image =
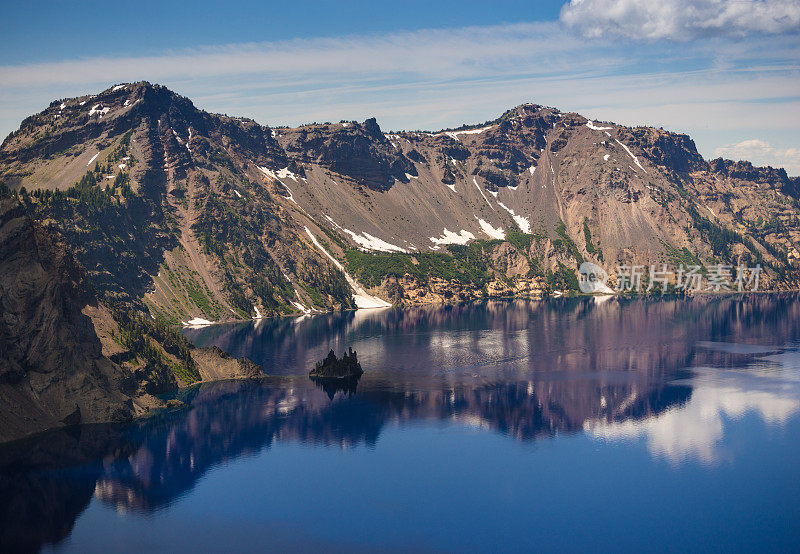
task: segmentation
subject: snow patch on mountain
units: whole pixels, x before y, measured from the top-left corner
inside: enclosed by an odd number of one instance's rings
[[[108,107],[100,108],[101,104],[95,104],[90,110],[88,115],[91,117],[92,116],[96,113],[99,113],[101,117],[106,114],[110,111],[110,107]]]
[[[360,235],[347,229],[342,230],[352,238],[352,240],[364,249],[387,252],[397,252],[408,253],[408,250],[385,241],[366,232],[364,232]]]
[[[530,234],[531,227],[530,223],[528,219],[516,214],[514,210],[508,207],[504,204],[502,202],[498,202],[498,205],[507,211],[512,217],[523,233]]]
[[[392,306],[390,303],[379,298],[368,294],[365,292],[362,294],[354,294],[353,297],[356,305],[358,309],[366,309],[387,308]]]
[[[481,195],[487,204],[488,206],[494,210],[495,208],[493,207],[484,193],[482,188],[477,182],[476,178],[474,177],[473,176],[473,181],[475,185],[478,189]]]
[[[302,177],[299,177],[287,168],[279,169],[276,173],[266,167],[256,166],[267,176],[273,180],[277,180],[289,178],[297,182],[301,180],[306,181],[306,179]]]
[[[439,133],[437,136],[444,134],[456,140],[460,140],[457,135],[468,135],[479,134],[494,127],[495,126],[488,126],[483,128],[459,131]]]
[[[326,219],[339,230],[349,235],[353,241],[357,243],[363,249],[387,252],[398,252],[407,253],[410,252],[406,249],[387,242],[366,232],[358,234],[337,224],[328,214],[323,214]]]
[[[593,121],[592,120],[588,120],[586,124],[587,127],[593,130],[602,131],[612,130],[612,127],[603,127],[595,125]]]
[[[186,322],[182,322],[182,326],[195,327],[202,327],[214,324],[214,322],[202,318],[196,317]]]
[[[299,310],[305,314],[309,314],[311,313],[311,309],[307,308],[302,304],[299,302],[295,301],[291,301],[292,304]]]
[[[91,165],[91,163],[95,161],[95,160],[99,155],[99,153],[97,153],[87,162],[87,166]]]
[[[441,237],[438,238],[434,237],[430,237],[430,239],[436,246],[451,244],[465,245],[470,240],[475,239],[475,235],[470,232],[462,229],[459,234],[454,233],[445,228]]]
[[[621,146],[630,156],[638,167],[645,173],[648,173],[645,169],[640,163],[637,157],[632,153],[628,147],[619,141],[620,140],[615,139],[615,142]]]
[[[296,182],[300,180],[300,179],[305,180],[305,178],[300,178],[292,172],[287,167],[282,169],[278,170],[277,175],[278,178],[290,178]]]
[[[391,307],[391,304],[381,299],[368,294],[345,270],[342,264],[335,258],[321,245],[308,227],[303,227],[315,246],[327,257],[331,260],[334,265],[343,273],[348,283],[354,291],[353,296],[355,303],[358,308],[376,308]]]
[[[505,239],[505,230],[499,227],[495,228],[489,223],[484,220],[474,216],[478,221],[484,233],[494,239]]]
[[[336,223],[331,217],[326,214],[323,214],[324,217],[333,225],[338,229],[343,230],[341,226]]]
[[[299,206],[299,205],[294,198],[292,190],[285,184],[282,181],[281,183],[288,193],[289,196],[286,198],[290,201]]]

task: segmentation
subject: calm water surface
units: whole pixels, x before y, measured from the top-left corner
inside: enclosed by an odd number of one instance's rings
[[[200,386],[180,393],[188,408],[127,427],[89,426],[49,434],[0,448],[0,551],[44,549],[69,552],[269,550],[394,551],[615,551],[626,550],[799,551],[800,539],[800,301],[795,295],[662,301],[571,299],[501,302],[399,310],[375,310],[186,330],[197,345],[215,345],[258,362],[271,377],[259,382],[227,382]],[[366,372],[358,383],[321,387],[304,376],[332,348],[338,352],[354,347]]]

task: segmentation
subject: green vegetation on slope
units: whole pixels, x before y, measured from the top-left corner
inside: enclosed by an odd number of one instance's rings
[[[34,219],[56,227],[65,238],[79,262],[86,268],[101,298],[108,300],[125,300],[132,302],[143,296],[149,281],[145,275],[155,273],[163,257],[163,251],[175,247],[177,239],[169,227],[160,204],[133,192],[126,178],[118,177],[104,188],[101,184],[100,168],[86,173],[76,184],[65,191],[38,190],[26,200],[26,207]]]
[[[242,316],[250,317],[253,302],[248,301],[248,290],[261,301],[265,315],[277,315],[294,311],[290,303],[296,299],[295,289],[285,276],[280,266],[264,246],[264,241],[277,242],[284,224],[273,211],[264,209],[260,204],[226,203],[221,195],[206,181],[200,185],[206,190],[195,199],[195,205],[199,215],[193,226],[205,250],[216,258],[223,275],[224,286],[229,300]],[[351,293],[344,276],[340,271],[310,257],[299,261],[292,257],[283,260],[287,270],[297,275],[300,281],[299,285],[319,307],[327,307],[333,301],[345,307],[352,307]],[[217,189],[233,186],[228,177],[221,176],[217,182]]]
[[[552,244],[556,250],[564,251],[573,257],[577,263],[578,266],[584,262],[584,259],[576,245],[567,233],[565,223],[559,220],[559,221],[555,228],[556,232],[560,238],[552,240]]]
[[[589,254],[593,256],[599,261],[603,262],[603,254],[602,249],[595,246],[593,242],[590,228],[588,222],[588,218],[584,218],[583,226],[584,234],[586,245],[586,249]]]
[[[789,262],[786,252],[765,240],[760,243],[768,252],[778,260],[778,264],[772,263],[766,260],[758,249],[754,240],[715,223],[700,215],[692,201],[686,202],[686,208],[696,229],[700,232],[704,240],[710,245],[715,256],[732,264],[737,262],[733,253],[733,246],[738,243],[744,245],[750,253],[752,262],[772,269],[776,274],[779,280],[785,280],[787,276],[787,269]]]
[[[200,380],[200,375],[190,351],[195,347],[174,328],[162,322],[149,319],[136,311],[117,308],[112,310],[112,314],[120,329],[119,342],[137,357],[145,362],[145,370],[151,383],[151,388],[148,392],[157,394],[174,388],[176,383],[167,376],[174,375],[189,383]],[[167,353],[177,358],[177,362],[167,359],[162,353],[157,344]]]
[[[559,261],[555,271],[548,270],[546,274],[546,283],[551,290],[570,290],[574,291],[578,290],[579,286],[575,271],[569,268]]]
[[[484,249],[487,241],[474,241],[467,245],[451,245],[447,246],[448,254],[439,252],[406,254],[402,253],[369,253],[353,249],[346,251],[346,262],[348,272],[367,286],[379,286],[387,276],[401,277],[407,273],[424,283],[431,277],[458,281],[465,285],[471,285],[481,289],[489,280],[488,264]]]

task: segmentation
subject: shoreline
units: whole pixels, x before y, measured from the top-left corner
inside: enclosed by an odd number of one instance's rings
[[[269,379],[282,379],[287,377],[262,373],[258,375],[239,375],[210,379],[204,379],[187,384],[160,395],[145,395],[130,398],[136,408],[134,415],[128,420],[119,422],[109,421],[101,421],[68,425],[59,425],[40,430],[9,440],[0,440],[0,448],[43,434],[60,430],[78,429],[85,426],[115,424],[126,425],[156,417],[165,413],[182,409],[187,406],[168,406],[167,400],[160,397],[181,393],[207,384],[242,381],[261,381]],[[548,296],[536,297],[526,296],[522,297],[514,296],[478,299],[461,302],[442,302],[404,306],[397,306],[340,310],[341,313],[348,311],[414,308],[426,306],[444,306],[501,300],[508,301],[515,300],[601,298],[620,298],[630,300],[639,299],[656,301],[664,299],[690,299],[698,297],[726,297],[752,295],[795,294],[800,293],[798,289],[772,291],[746,291],[704,292],[700,294],[687,296],[671,295],[656,296],[615,294],[611,295],[587,294],[580,293],[554,297]],[[260,321],[268,317],[257,320],[230,320],[222,322],[215,322],[205,327],[214,325],[247,323],[249,321]],[[277,319],[297,316],[270,316],[269,319]],[[247,359],[246,357],[235,358],[226,353],[230,358],[237,361]],[[330,315],[338,312],[323,312]]]
[[[787,289],[783,290],[735,291],[701,291],[690,295],[666,294],[657,295],[617,293],[609,294],[594,293],[590,294],[580,292],[570,291],[558,296],[552,294],[508,296],[496,296],[464,300],[446,301],[406,304],[394,304],[387,306],[360,308],[351,308],[327,311],[319,311],[315,313],[301,313],[263,316],[259,318],[242,319],[236,318],[210,322],[206,324],[198,325],[172,324],[181,330],[188,329],[193,329],[197,330],[219,325],[247,323],[251,322],[256,324],[261,321],[294,318],[303,319],[307,317],[353,312],[392,309],[415,308],[429,306],[450,306],[496,300],[551,300],[581,298],[598,298],[609,299],[613,298],[634,299],[638,298],[652,300],[704,297],[718,297],[753,294],[775,294],[800,293],[800,289]]]
[[[134,403],[138,400],[147,402],[151,397],[162,404],[149,406],[144,410],[135,414],[127,421],[101,421],[82,423],[71,425],[59,425],[46,428],[8,440],[0,440],[0,450],[18,443],[36,438],[42,435],[59,431],[70,432],[70,430],[99,425],[118,425],[122,427],[163,415],[167,413],[179,411],[187,407],[187,404],[170,407],[166,402],[170,399],[163,400],[161,396],[177,394],[205,385],[228,382],[251,381],[259,381],[283,377],[265,374],[253,376],[244,376],[196,381],[160,395],[148,395],[130,398]]]

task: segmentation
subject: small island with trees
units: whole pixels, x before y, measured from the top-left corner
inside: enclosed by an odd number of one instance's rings
[[[309,377],[316,379],[335,379],[358,378],[363,374],[363,370],[357,358],[357,353],[352,348],[348,348],[348,352],[344,353],[342,358],[337,358],[332,348],[327,357],[323,360],[317,363],[313,370],[310,372]]]

